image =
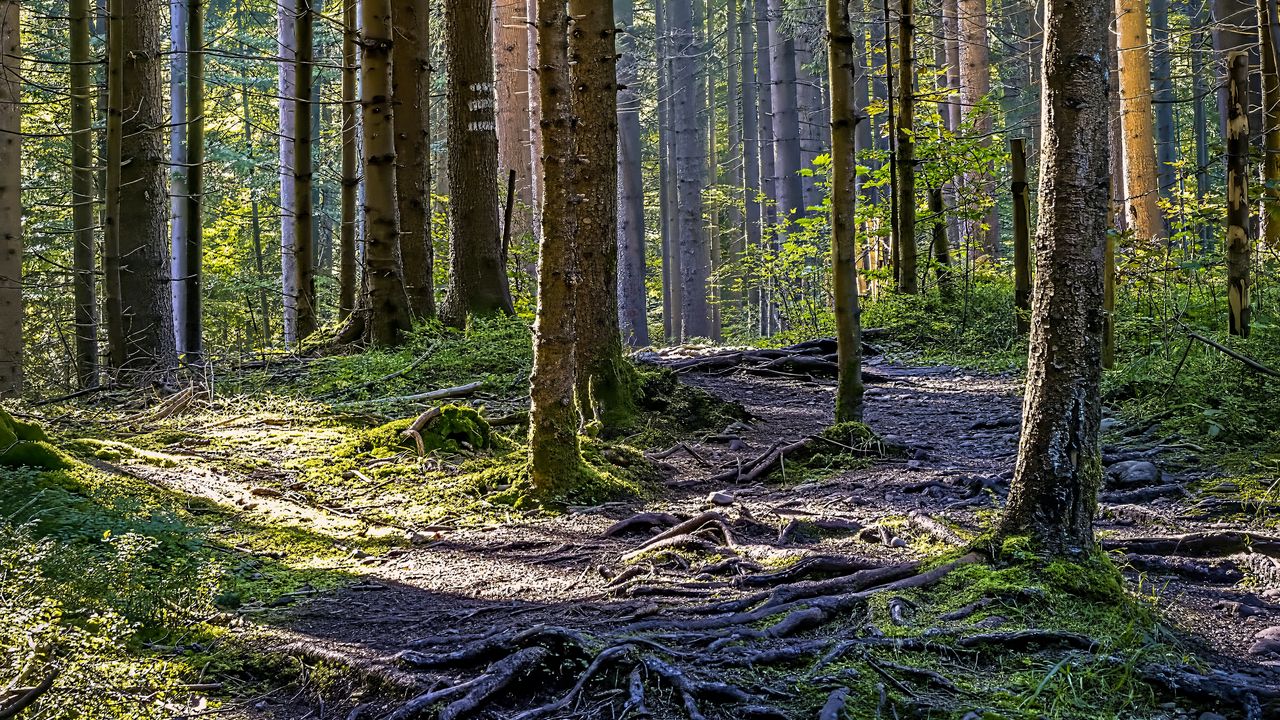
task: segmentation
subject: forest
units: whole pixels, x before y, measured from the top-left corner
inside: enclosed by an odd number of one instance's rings
[[[1280,714],[1280,17],[1274,0],[0,0],[0,720],[233,718],[286,720],[633,719],[1267,720]]]

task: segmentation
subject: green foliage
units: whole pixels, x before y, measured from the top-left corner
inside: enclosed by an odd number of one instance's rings
[[[675,372],[664,368],[638,368],[638,394],[637,403],[640,414],[636,421],[635,432],[627,441],[637,445],[651,447],[670,443],[678,437],[700,432],[718,432],[735,422],[748,422],[752,417],[740,404],[726,401],[699,388],[682,383]]]
[[[441,408],[439,415],[430,421],[420,435],[423,452],[440,451],[446,453],[456,453],[464,449],[481,450],[489,448],[491,444],[491,427],[478,412],[471,408],[450,405]],[[409,419],[394,421],[373,429],[359,433],[358,437],[336,450],[337,457],[354,457],[364,454],[370,454],[374,457],[386,457],[407,449],[414,449],[418,447],[414,439],[403,434],[415,420]]]
[[[0,407],[0,466],[15,467],[27,466],[52,470],[64,468],[69,465],[69,460],[64,454],[50,443],[48,437],[38,425],[13,418],[9,413]]]

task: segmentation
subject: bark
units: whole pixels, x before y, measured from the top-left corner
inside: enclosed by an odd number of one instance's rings
[[[358,40],[357,0],[344,0],[343,20],[342,122],[340,262],[339,273],[339,319],[345,321],[356,310],[359,267],[357,248],[358,208],[360,180],[358,129]],[[431,192],[428,176],[427,193]]]
[[[744,227],[746,248],[756,251],[762,249],[762,226],[760,148],[760,127],[755,59],[756,55],[756,32],[751,0],[743,0],[737,31],[740,35],[740,51],[742,114],[742,146],[744,209]],[[739,280],[747,296],[742,319],[743,330],[749,334],[753,331],[751,324],[752,313],[758,312],[761,294],[758,284],[751,283],[748,275],[743,273]]]
[[[1116,0],[1117,45],[1119,64],[1120,115],[1124,153],[1123,166],[1125,189],[1125,211],[1131,227],[1140,241],[1167,239],[1167,234],[1159,206],[1159,193],[1154,135],[1151,87],[1151,65],[1146,17],[1146,6],[1143,0]]]
[[[993,132],[993,117],[981,104],[991,92],[987,7],[986,0],[958,0],[959,59],[960,63],[962,114],[971,124],[983,147],[990,145],[989,135]],[[999,219],[997,209],[993,207],[985,220],[986,230],[981,230],[976,223],[969,223],[969,238],[991,258],[997,258],[1000,253]],[[982,197],[994,197],[994,182],[982,173],[969,173],[967,183],[975,186]]]
[[[125,53],[122,72],[123,108],[121,131],[121,158],[118,213],[120,232],[120,294],[123,310],[124,370],[168,374],[177,365],[171,295],[168,220],[169,207],[164,129],[167,119],[163,94],[162,70],[164,66],[161,21],[166,0],[124,0],[122,37]]]
[[[295,25],[295,45],[296,57],[294,65],[296,101],[293,114],[294,176],[294,256],[293,268],[296,322],[296,340],[301,342],[314,333],[318,325],[315,280],[315,251],[313,185],[313,110],[314,22],[314,0],[296,0],[298,13]]]
[[[775,162],[775,183],[780,226],[784,233],[792,229],[794,222],[805,216],[803,189],[800,175],[801,165],[801,149],[799,116],[797,103],[796,44],[794,39],[786,35],[782,26],[783,19],[782,0],[768,0],[768,32],[771,79],[770,92],[771,96]]]
[[[864,392],[861,367],[860,310],[858,297],[856,228],[854,217],[857,193],[856,127],[861,119],[858,108],[854,104],[857,68],[848,0],[827,0],[828,57],[831,100],[830,118],[832,134],[831,219],[833,266],[832,270],[836,317],[839,378],[835,402],[836,422],[863,421]]]
[[[950,252],[951,246],[948,230],[951,225],[948,221],[943,188],[932,188],[930,192],[930,212],[933,216],[933,223],[931,241],[931,248],[936,268],[936,280],[940,291],[945,299],[949,299],[954,292],[952,277]]]
[[[1169,34],[1169,0],[1150,0],[1152,78],[1153,86],[1152,99],[1154,107],[1158,187],[1161,199],[1171,199],[1176,189],[1177,179],[1178,144],[1174,114],[1176,97],[1172,78],[1172,57]]]
[[[396,0],[393,8],[396,30],[396,41],[393,49],[392,68],[393,94],[397,101],[394,118],[397,162],[396,167],[397,195],[400,224],[400,245],[405,287],[409,300],[411,313],[417,318],[430,318],[435,316],[434,282],[434,264],[430,210],[430,126],[429,121],[431,48],[430,7],[415,0]]]
[[[109,361],[112,368],[122,368],[125,362],[124,320],[121,293],[121,224],[119,218],[122,159],[123,77],[125,50],[123,34],[124,0],[109,0],[108,27],[106,125],[104,135],[103,211],[104,245],[103,270],[104,310],[106,318]]]
[[[205,0],[189,0],[188,32],[187,107],[189,113],[186,148],[189,163],[185,204],[185,230],[182,274],[178,276],[183,287],[184,304],[180,317],[182,336],[179,345],[188,364],[199,364],[203,357],[203,232],[205,137],[204,99],[205,81],[204,38]]]
[[[915,111],[914,12],[914,0],[899,0],[899,76],[898,80],[899,100],[896,121],[897,137],[896,150],[897,154],[898,230],[899,248],[898,291],[905,294],[916,294],[918,290],[916,227]]]
[[[674,132],[676,195],[676,243],[680,257],[682,333],[683,338],[711,337],[713,331],[711,313],[708,301],[709,260],[702,194],[707,164],[706,130],[699,115],[704,88],[699,79],[699,55],[690,3],[674,2],[667,7],[672,47],[671,75],[672,121]]]
[[[1280,250],[1280,38],[1280,27],[1275,0],[1258,0],[1259,32],[1262,73],[1263,105],[1263,126],[1261,130],[1264,142],[1263,175],[1263,206],[1261,236],[1265,246],[1274,250]]]
[[[531,213],[532,231],[535,238],[540,237],[540,216],[543,198],[541,157],[542,153],[540,122],[541,116],[540,105],[540,92],[536,72],[527,72],[525,88],[529,113],[528,125],[529,131],[530,180],[529,178],[532,209]],[[528,52],[525,67],[532,68],[537,66],[537,49],[536,42],[537,34],[538,0],[526,0],[526,44]]]
[[[1205,30],[1206,20],[1203,8],[1197,4],[1191,9],[1193,31],[1191,41],[1191,63],[1193,106],[1193,133],[1195,140],[1196,163],[1195,169],[1197,205],[1202,205],[1210,189],[1209,172],[1208,114],[1205,105],[1209,93],[1203,59],[1210,49]],[[1215,233],[1209,223],[1201,223],[1200,229],[1201,251],[1212,253]]]
[[[1107,62],[1108,3],[1104,0],[1047,0],[1044,65],[1043,150],[1041,160],[1041,208],[1037,238],[1037,273],[1022,438],[1008,503],[998,531],[1003,536],[1030,535],[1040,548],[1054,554],[1085,554],[1094,551],[1092,524],[1103,472],[1098,436],[1101,411],[1102,260],[1109,215],[1109,180]]]
[[[450,228],[451,271],[449,288],[440,315],[449,326],[463,327],[469,317],[514,313],[502,250],[501,233],[496,195],[498,151],[494,106],[493,63],[491,31],[491,0],[462,0],[445,4],[446,62],[449,69],[448,100],[449,179],[451,203]]]
[[[1251,321],[1251,262],[1252,248],[1250,208],[1248,193],[1250,133],[1249,106],[1249,56],[1251,47],[1257,42],[1257,35],[1246,32],[1249,21],[1256,21],[1256,13],[1251,6],[1238,0],[1215,0],[1214,9],[1216,50],[1223,56],[1225,77],[1219,92],[1219,99],[1226,150],[1226,251],[1229,328],[1232,335],[1249,337]]]
[[[361,68],[363,155],[366,193],[364,199],[367,293],[364,323],[364,340],[375,346],[393,346],[400,343],[404,332],[411,328],[410,310],[399,259],[399,226],[397,209],[396,166],[391,70],[394,36],[391,0],[361,0]]]
[[[297,88],[296,62],[297,58],[296,27],[299,0],[278,0],[278,22],[277,53],[278,57],[280,216],[281,272],[283,307],[283,329],[285,346],[292,346],[298,341],[297,324],[297,309],[298,291],[295,266],[296,225],[295,156],[296,145],[294,141]]]
[[[68,4],[71,72],[72,187],[74,238],[73,266],[75,270],[74,277],[77,379],[81,388],[95,387],[98,382],[98,331],[95,219],[93,105],[91,36],[89,0],[73,0]]]
[[[736,319],[742,319],[743,302],[741,272],[746,240],[743,224],[743,204],[738,197],[745,185],[743,143],[741,76],[740,24],[738,18],[738,0],[729,0],[726,4],[726,61],[728,74],[726,88],[728,151],[721,183],[727,186],[729,204],[725,211],[723,220],[728,242],[724,250],[724,265],[728,267],[721,270],[721,305]],[[717,329],[723,337],[723,320]]]
[[[658,59],[658,100],[659,188],[662,229],[663,312],[665,337],[669,343],[678,343],[682,336],[681,296],[679,258],[677,243],[676,214],[677,204],[674,161],[674,133],[671,123],[670,63],[671,43],[666,31],[666,13],[664,0],[654,0],[655,24]]]
[[[21,134],[21,36],[20,29],[21,7],[19,0],[3,0],[0,4],[0,397],[18,396],[23,390],[22,273]]]
[[[814,54],[806,40],[796,40],[795,47],[796,90],[801,157],[800,166],[802,170],[813,170],[816,157],[827,152],[831,144],[828,116],[828,104],[823,91],[826,85],[818,80],[810,69],[814,61]],[[807,214],[814,208],[821,206],[824,198],[817,174],[801,175],[802,193],[802,210]]]
[[[1030,333],[1032,278],[1031,271],[1030,206],[1027,177],[1026,143],[1022,138],[1010,140],[1012,178],[1011,191],[1014,207],[1014,262],[1016,323],[1020,335]]]
[[[773,122],[774,109],[772,97],[773,76],[770,62],[769,15],[767,0],[754,0],[757,89],[759,110],[759,141],[760,181],[763,205],[762,220],[762,243],[774,247],[778,244],[777,230],[778,220],[778,189],[775,156],[776,141]],[[775,330],[773,308],[767,284],[762,278],[756,283],[759,287],[758,332],[763,337],[771,336]]]
[[[961,121],[959,38],[958,31],[957,0],[942,0],[939,20],[941,33],[939,58],[945,70],[939,73],[938,80],[946,100],[943,124],[946,130],[952,133],[959,133]],[[949,178],[942,188],[944,209],[947,213],[947,235],[950,245],[959,249],[962,241],[962,230],[960,220],[954,210],[957,203],[957,180],[954,176]],[[1035,60],[1039,63],[1039,54]],[[935,250],[935,257],[940,257]]]
[[[579,416],[574,402],[576,317],[575,305],[577,214],[572,200],[576,187],[577,134],[573,130],[572,88],[569,75],[568,32],[569,20],[563,0],[538,0],[538,53],[543,183],[542,236],[540,246],[540,287],[534,333],[534,364],[531,378],[530,447],[530,474],[535,489],[549,493],[576,479],[580,466],[578,430]]]
[[[526,20],[527,0],[495,0],[493,19],[494,57],[497,132],[499,151],[499,177],[506,179],[511,169],[517,172],[513,235],[529,233],[533,230],[532,208],[533,204],[531,120],[530,97],[530,33]]]
[[[192,0],[171,0],[170,5],[170,156],[171,160],[170,175],[171,214],[170,219],[170,247],[172,288],[176,346],[179,353],[184,353],[187,286],[184,280],[187,268],[186,252],[187,248],[187,210],[190,191],[188,185],[188,85],[188,6]]]
[[[639,58],[636,51],[635,0],[614,0],[614,10],[620,33],[617,43],[621,58],[618,64],[619,87],[618,106],[619,141],[618,148],[618,229],[617,233],[618,289],[617,301],[623,337],[631,347],[641,347],[649,345],[646,268],[645,226],[642,129],[640,119],[641,101],[638,85]]]

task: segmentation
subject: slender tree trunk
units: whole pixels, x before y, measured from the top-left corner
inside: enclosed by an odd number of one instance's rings
[[[1210,162],[1208,134],[1208,114],[1206,110],[1206,97],[1209,93],[1204,60],[1205,55],[1211,51],[1205,29],[1206,19],[1201,4],[1193,4],[1190,11],[1193,28],[1191,39],[1191,62],[1193,106],[1193,133],[1195,137],[1196,164],[1195,169],[1197,204],[1202,206],[1210,188],[1208,167]],[[1209,223],[1202,223],[1200,229],[1201,251],[1207,253],[1213,250],[1215,232]]]
[[[818,81],[810,69],[814,61],[814,54],[807,40],[794,40],[795,50],[795,62],[797,109],[800,143],[800,169],[813,171],[815,160],[821,155],[828,152],[831,144],[828,116],[828,102],[823,93],[826,83]],[[819,174],[812,173],[801,174],[802,196],[802,209],[807,215],[811,208],[821,207],[823,200],[823,191],[819,184]]]
[[[495,0],[493,14],[496,111],[500,177],[506,178],[510,169],[517,172],[516,192],[517,204],[514,211],[513,236],[533,232],[532,208],[533,202],[531,122],[533,118],[530,106],[530,33],[525,18],[527,14],[527,0]],[[409,4],[413,0],[401,0]]]
[[[863,421],[864,387],[862,380],[856,230],[854,218],[857,193],[856,127],[862,117],[854,103],[857,69],[848,0],[827,0],[828,53],[831,105],[830,117],[832,133],[831,219],[833,266],[832,271],[836,318],[839,378],[835,402],[836,422]]]
[[[946,116],[943,120],[945,129],[954,134],[960,133],[962,107],[960,89],[960,61],[958,11],[957,0],[942,0],[940,14],[941,36],[938,41],[941,46],[940,61],[946,70],[939,74],[938,82],[945,87],[946,107]],[[942,189],[945,210],[947,214],[947,229],[948,239],[952,247],[960,248],[962,241],[962,229],[959,216],[955,211],[958,200],[957,176],[948,178]],[[1039,63],[1039,54],[1035,60]]]
[[[635,0],[615,0],[613,6],[620,33],[617,45],[621,58],[618,64],[619,83],[618,112],[619,135],[618,154],[619,189],[618,200],[618,304],[623,337],[631,347],[642,347],[649,344],[646,269],[645,225],[642,130],[640,121],[641,99],[638,86],[639,59],[637,55],[635,37]]]
[[[654,0],[657,54],[658,58],[658,89],[657,112],[658,118],[659,190],[662,227],[663,312],[665,337],[668,343],[678,343],[682,336],[681,296],[679,258],[676,222],[677,203],[674,172],[674,134],[671,124],[671,96],[670,67],[671,43],[666,31],[666,13],[664,0]]]
[[[72,185],[74,240],[73,265],[75,272],[74,279],[77,376],[80,388],[95,387],[98,382],[98,330],[95,219],[93,104],[90,5],[89,0],[71,0],[68,13],[70,46],[72,161]]]
[[[1225,76],[1219,92],[1226,152],[1226,197],[1227,203],[1226,238],[1227,290],[1229,317],[1229,329],[1232,335],[1249,337],[1251,322],[1251,267],[1252,247],[1250,205],[1248,193],[1250,136],[1249,55],[1258,38],[1246,31],[1249,21],[1256,21],[1256,10],[1241,0],[1214,0],[1215,48],[1224,56]]]
[[[1103,469],[1098,438],[1101,410],[1102,254],[1109,224],[1107,56],[1108,0],[1047,0],[1044,70],[1043,148],[1040,173],[1041,207],[1037,237],[1037,280],[1033,304],[1033,323],[1020,447],[1008,504],[999,526],[1000,536],[1030,535],[1037,548],[1055,555],[1080,556],[1094,553],[1093,522]]]
[[[1031,254],[1030,202],[1027,178],[1027,158],[1025,140],[1016,137],[1010,141],[1011,155],[1011,193],[1013,201],[1015,302],[1016,322],[1019,334],[1025,335],[1030,333],[1032,281]]]
[[[680,260],[682,295],[682,329],[684,338],[711,337],[713,330],[708,299],[709,259],[702,193],[707,164],[706,135],[699,113],[704,86],[700,83],[699,56],[691,7],[688,3],[674,2],[667,6],[673,54],[671,77],[672,119],[674,130],[675,161],[674,165],[677,187],[676,226]]]
[[[526,89],[530,116],[527,123],[529,135],[530,175],[529,183],[532,206],[532,231],[536,239],[540,237],[540,217],[543,198],[542,189],[542,173],[541,161],[542,153],[540,124],[541,118],[539,81],[535,72],[526,72]],[[528,54],[525,67],[532,68],[537,67],[538,4],[540,0],[526,0],[526,27]]]
[[[982,104],[991,91],[987,9],[986,0],[958,0],[959,59],[960,63],[962,115],[969,120],[983,147],[989,146],[994,124],[990,110]],[[999,212],[994,206],[985,220],[987,228],[984,232],[971,222],[968,236],[993,259],[1000,256]],[[984,173],[969,173],[968,184],[974,184],[982,197],[994,197],[994,182]]]
[[[0,0],[0,397],[15,397],[23,390],[22,271],[23,251],[21,185],[21,5],[19,0]]]
[[[400,229],[397,209],[396,162],[391,66],[395,36],[391,0],[361,0],[361,72],[363,159],[366,193],[364,198],[367,298],[365,305],[364,340],[375,346],[396,346],[402,341],[403,333],[411,328],[411,313],[401,268],[399,243]]]
[[[1263,123],[1262,131],[1265,151],[1263,166],[1263,210],[1260,236],[1267,248],[1280,251],[1280,38],[1280,27],[1275,0],[1258,0],[1260,51],[1262,63]]]
[[[189,76],[188,69],[189,47],[188,33],[190,0],[171,0],[169,4],[170,14],[170,193],[171,197],[170,246],[172,289],[177,352],[185,353],[185,324],[188,287],[185,281],[187,270],[187,213],[190,191],[188,184],[189,170],[188,138],[189,134],[188,88]]]
[[[124,370],[169,375],[177,362],[173,321],[169,246],[167,168],[164,128],[167,118],[164,101],[162,33],[161,24],[167,0],[125,0],[122,38],[124,43],[122,141],[118,216],[120,225],[120,283],[124,322]]]
[[[397,194],[400,223],[400,243],[405,285],[413,315],[420,318],[430,318],[435,316],[434,259],[431,230],[429,169],[430,165],[430,134],[428,106],[431,92],[429,73],[431,62],[430,7],[415,0],[395,0],[393,8],[396,31],[396,42],[393,50],[392,67],[393,92],[396,99],[395,117]],[[521,117],[528,118],[527,106]]]
[[[756,31],[751,0],[743,0],[736,30],[741,36],[740,53],[742,113],[743,173],[745,250],[758,253],[762,248],[762,226],[760,148],[760,126],[756,72]],[[746,289],[747,301],[743,309],[742,326],[747,335],[752,332],[751,317],[760,307],[761,291],[758,283],[751,282],[751,276],[744,271],[737,280]]]
[[[185,251],[183,257],[185,264],[181,279],[185,289],[182,321],[183,333],[181,347],[188,365],[200,363],[203,357],[203,211],[205,146],[204,89],[205,84],[204,41],[205,0],[189,0],[188,35],[189,57],[187,71],[188,110],[187,145],[189,166],[187,182]]]
[[[498,150],[494,109],[493,62],[491,31],[491,0],[462,0],[446,3],[446,63],[449,68],[448,101],[449,176],[451,201],[450,234],[451,264],[450,286],[440,316],[449,325],[462,328],[469,317],[514,313],[502,250],[501,233],[496,199]]]
[[[907,294],[917,294],[918,288],[916,225],[915,112],[914,9],[913,0],[899,0],[899,76],[898,80],[899,100],[896,121],[897,130],[898,212],[899,264],[898,273],[898,291]]]
[[[296,145],[295,138],[296,129],[295,120],[297,99],[296,72],[297,61],[296,28],[300,0],[278,0],[278,37],[277,44],[278,68],[280,209],[281,281],[282,285],[284,342],[287,348],[298,343],[297,311],[298,293],[295,255],[297,214],[295,184]]]
[[[801,160],[800,129],[797,102],[796,53],[795,40],[785,34],[782,25],[782,0],[768,0],[768,24],[769,58],[772,82],[770,86],[773,124],[776,187],[780,225],[784,231],[791,231],[794,222],[805,216],[803,189],[800,174]]]
[[[1175,95],[1172,73],[1172,56],[1169,33],[1169,0],[1151,0],[1150,5],[1152,74],[1153,88],[1152,100],[1154,105],[1158,186],[1161,198],[1171,199],[1176,189],[1177,180],[1178,142],[1175,124]]]
[[[759,113],[759,140],[760,182],[763,200],[762,225],[762,244],[776,248],[778,244],[778,223],[779,215],[778,188],[775,155],[776,141],[773,122],[774,108],[772,98],[773,78],[770,59],[769,13],[767,0],[754,0],[756,47],[756,66]],[[761,278],[759,282],[758,332],[763,337],[771,336],[774,331],[774,309],[767,278]]]
[[[358,89],[358,40],[357,0],[342,0],[344,4],[343,19],[342,122],[340,264],[339,273],[339,319],[345,321],[357,307],[357,288],[359,281],[359,267],[357,246],[358,208],[360,178],[358,136],[359,131],[357,93]],[[432,192],[428,179],[427,193]]]
[[[950,224],[947,220],[944,192],[943,188],[932,188],[930,192],[930,212],[933,216],[931,243],[936,269],[936,278],[939,289],[943,297],[949,299],[953,293],[953,288],[950,253],[951,246],[948,234],[948,228]]]
[[[580,419],[574,400],[576,365],[576,245],[578,213],[573,208],[573,194],[577,191],[576,140],[573,115],[568,38],[569,21],[564,0],[539,0],[538,47],[543,183],[542,234],[540,252],[540,286],[534,334],[534,362],[531,380],[530,447],[530,470],[533,486],[546,494],[576,480],[580,469],[578,430]]]
[[[1159,206],[1159,189],[1154,135],[1151,87],[1151,67],[1145,3],[1141,0],[1116,0],[1117,34],[1119,65],[1119,80],[1124,157],[1124,169],[1126,213],[1139,240],[1166,239],[1167,234]]]
[[[741,268],[745,256],[746,238],[742,222],[744,206],[738,195],[745,186],[743,158],[743,135],[741,95],[741,44],[738,14],[738,0],[727,0],[726,5],[726,49],[727,81],[726,85],[727,127],[727,156],[721,182],[725,185],[730,202],[725,212],[724,221],[728,243],[724,250],[724,263],[727,269],[721,271],[721,307],[731,313],[731,320],[741,321],[743,313],[742,277]],[[723,337],[723,319],[718,329]]]
[[[294,200],[293,204],[294,240],[293,284],[295,289],[296,337],[300,343],[314,333],[318,325],[315,288],[315,254],[312,153],[313,149],[312,105],[314,50],[313,46],[314,24],[314,0],[296,0],[298,13],[295,25],[295,45],[296,57],[294,65],[296,102],[294,106],[292,135],[294,148]]]
[[[702,183],[703,188],[713,188],[718,182],[718,122],[716,116],[715,85],[711,63],[715,52],[714,43],[708,40],[715,33],[712,29],[713,20],[709,0],[695,0],[692,4],[696,49],[697,84],[701,90],[695,98],[699,126],[706,149],[706,161]],[[709,300],[708,304],[709,320],[708,338],[718,342],[721,332],[721,279],[719,274],[722,262],[721,225],[715,203],[708,207],[704,203],[704,249],[707,271]]]
[[[125,0],[109,0],[107,70],[108,81],[106,123],[103,154],[105,158],[103,183],[104,205],[103,213],[104,243],[103,271],[104,309],[106,317],[109,363],[117,371],[124,366],[126,359],[123,306],[121,294],[121,251],[122,247],[120,213],[120,202],[122,161],[123,95],[123,75],[125,51],[123,32]]]

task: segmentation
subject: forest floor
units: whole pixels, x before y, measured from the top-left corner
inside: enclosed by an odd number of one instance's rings
[[[900,453],[858,461],[806,461],[751,485],[706,480],[777,445],[817,435],[830,425],[834,383],[743,374],[684,374],[683,381],[746,407],[751,421],[685,439],[660,461],[667,471],[666,488],[642,499],[577,506],[560,515],[515,512],[472,525],[443,518],[404,525],[373,492],[320,501],[299,491],[295,460],[341,440],[342,428],[318,426],[304,414],[272,420],[268,443],[257,415],[207,422],[181,446],[182,465],[105,461],[102,468],[238,511],[238,520],[331,547],[345,568],[264,601],[238,596],[227,623],[239,646],[298,659],[289,684],[259,684],[220,707],[223,718],[384,718],[408,699],[452,713],[499,717],[842,717],[1020,717],[1263,718],[1280,696],[1280,629],[1257,635],[1280,622],[1280,546],[1269,539],[1277,520],[1256,481],[1243,485],[1202,464],[1200,447],[1158,439],[1153,429],[1106,421],[1108,479],[1097,524],[1100,539],[1128,581],[1122,595],[1088,585],[1096,580],[979,568],[958,553],[991,524],[1007,492],[1016,452],[1021,387],[1014,377],[886,363],[873,366],[866,422]],[[691,518],[672,544],[649,547],[657,533]],[[263,562],[288,561],[282,551],[254,549]],[[397,487],[387,480],[380,491],[395,502]],[[936,567],[939,556],[960,564]]]

